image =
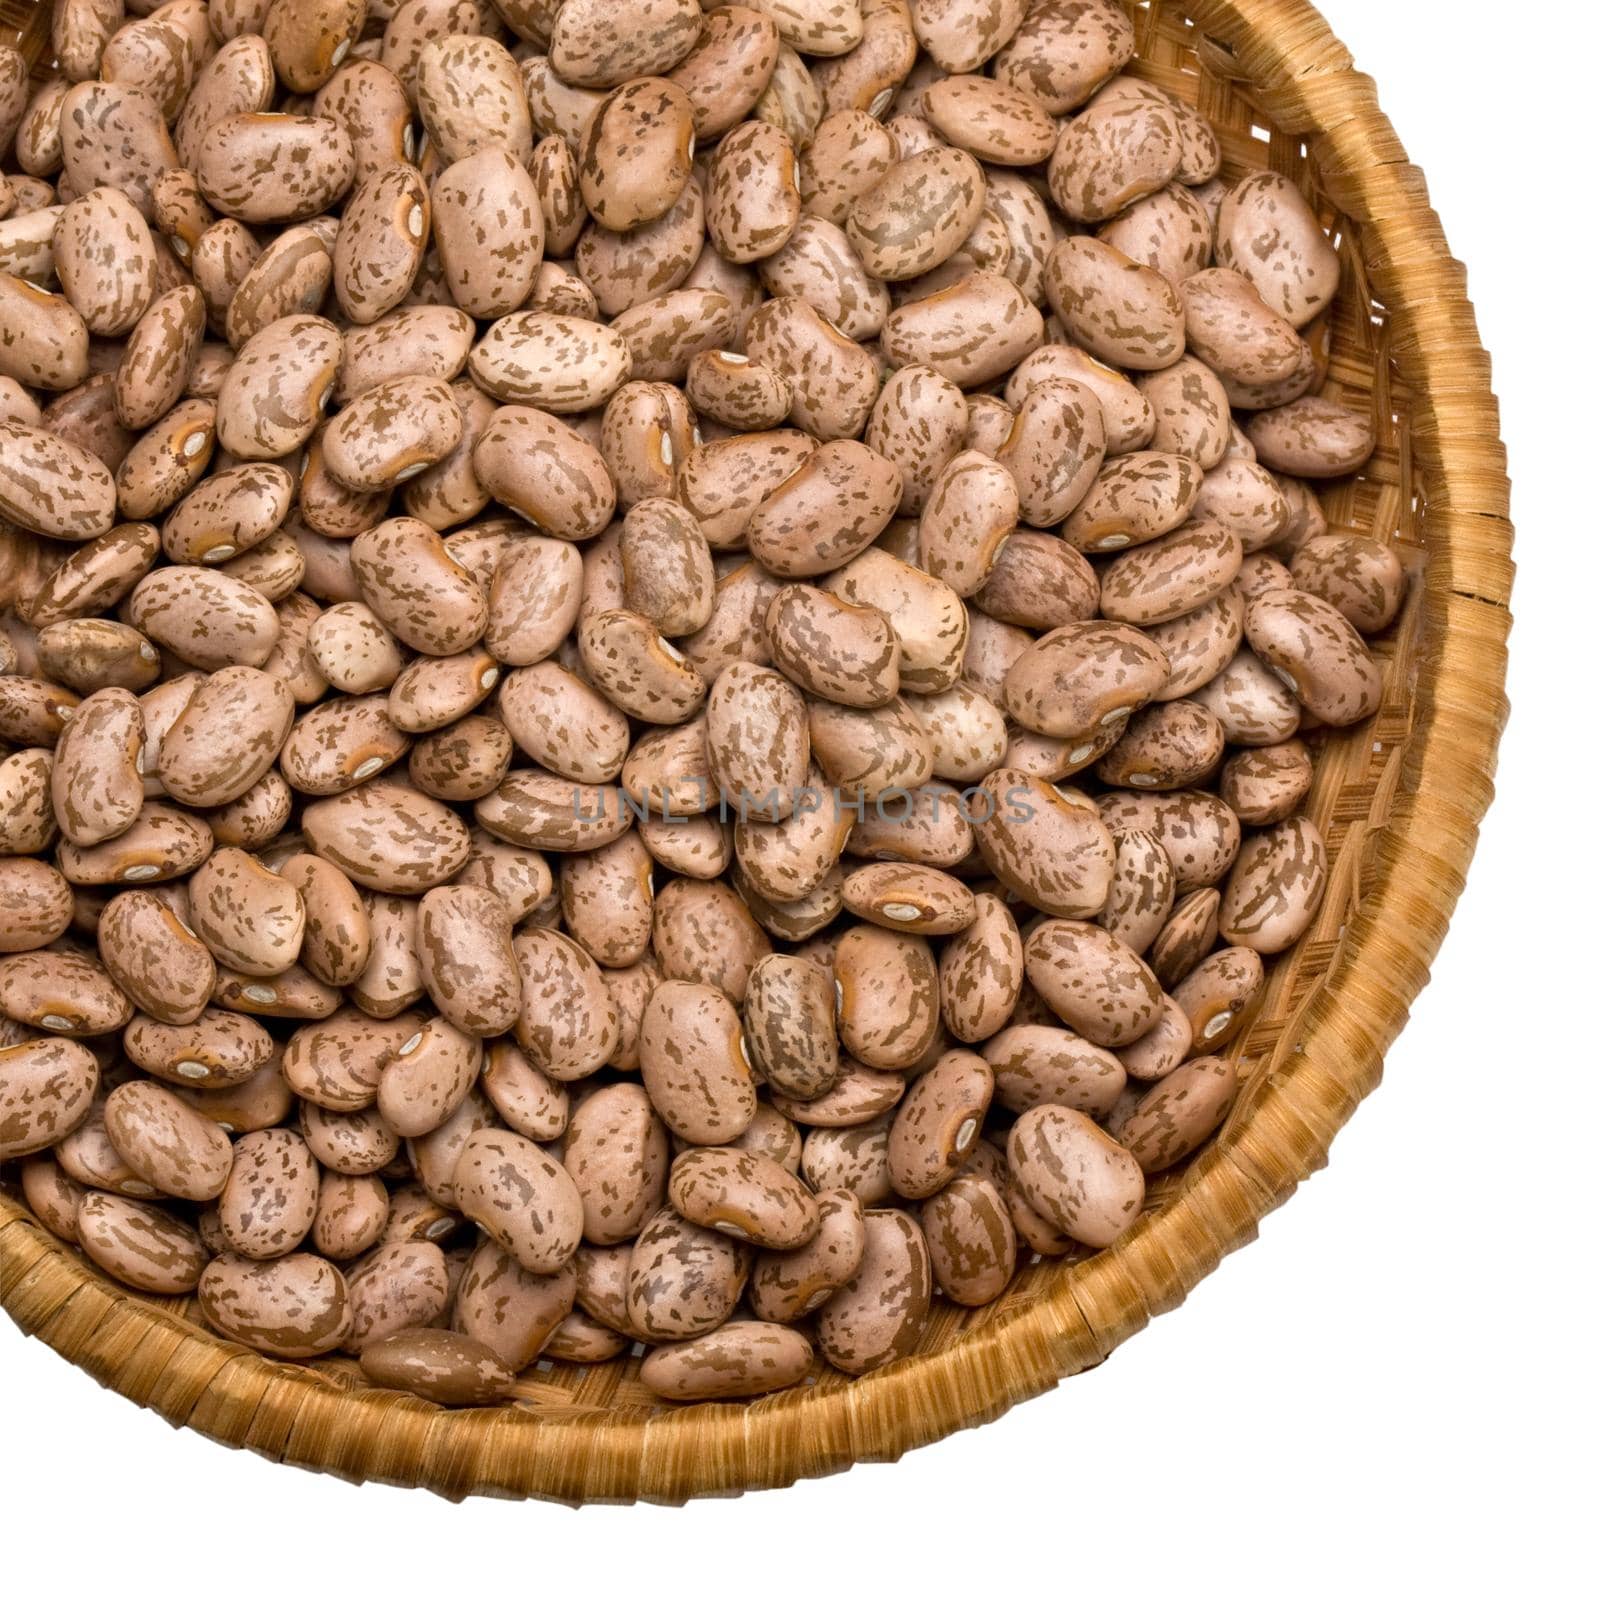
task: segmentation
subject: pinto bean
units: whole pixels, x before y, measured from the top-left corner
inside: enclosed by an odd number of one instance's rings
[[[1368,638],[1395,622],[1408,577],[1394,548],[1329,522],[1310,484],[1362,470],[1381,441],[1374,417],[1324,382],[1340,262],[1318,201],[1275,173],[1223,180],[1218,137],[1184,96],[1127,73],[1136,29],[1112,0],[495,0],[133,0],[59,0],[51,28],[59,75],[30,90],[21,54],[0,47],[0,145],[23,171],[0,182],[0,899],[0,1143],[40,1224],[135,1291],[196,1297],[217,1336],[285,1360],[357,1354],[364,1379],[446,1405],[497,1402],[533,1360],[605,1361],[657,1342],[635,1375],[660,1400],[742,1399],[807,1379],[814,1357],[857,1375],[914,1352],[937,1285],[954,1306],[993,1305],[1018,1262],[1109,1246],[1141,1212],[1145,1184],[1214,1137],[1238,1089],[1224,1050],[1248,1028],[1272,957],[1312,929],[1330,872],[1302,729],[1360,722],[1385,689]]]
[[[1009,1167],[1024,1200],[1069,1237],[1096,1247],[1110,1244],[1137,1220],[1144,1197],[1143,1174],[1134,1155],[1101,1130],[1085,1114],[1059,1105],[1043,1105],[1025,1112],[1012,1127],[1007,1148]]]

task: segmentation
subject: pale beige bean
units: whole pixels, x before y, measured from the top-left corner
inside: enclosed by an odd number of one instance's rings
[[[640,1232],[630,1260],[626,1302],[631,1322],[640,1335],[655,1340],[680,1340],[708,1333],[729,1320],[749,1274],[750,1252],[746,1245],[683,1219],[667,1207],[656,1214]]]
[[[1334,605],[1363,636],[1381,632],[1395,619],[1406,597],[1407,579],[1404,565],[1394,549],[1376,539],[1354,534],[1321,534],[1304,539],[1295,550],[1288,569],[1292,585]],[[1272,587],[1288,587],[1275,581]]]
[[[1183,354],[1185,346],[1185,313],[1183,303],[1169,281],[1157,270],[1132,259],[1106,240],[1085,235],[1063,240],[1054,247],[1046,263],[1044,283],[1049,302],[1070,338],[1099,360],[1139,372],[1156,371],[1172,366]]]
[[[85,848],[119,837],[135,824],[143,804],[143,768],[148,758],[145,724],[138,700],[125,689],[111,688],[98,691],[80,704],[61,735],[48,777],[50,809],[65,839]]]
[[[611,1056],[619,1040],[620,1018],[597,963],[579,944],[553,929],[529,928],[519,933],[512,943],[521,975],[521,1005],[516,1026],[517,1040],[535,1067],[557,1081],[574,1081],[594,1074]]]
[[[269,324],[245,343],[224,376],[217,400],[217,437],[225,449],[242,460],[274,460],[286,455],[307,443],[332,397],[333,382],[340,369],[343,343],[336,327],[318,316],[290,315]]]
[[[580,188],[589,211],[601,225],[621,232],[635,228],[665,214],[689,180],[694,140],[694,110],[685,92],[670,80],[645,76],[611,91],[598,106],[584,130],[578,151]]]
[[[1192,276],[1182,286],[1188,344],[1195,354],[1225,380],[1244,385],[1276,384],[1290,378],[1301,361],[1301,342],[1293,326],[1263,302],[1248,278],[1220,266]]]
[[[1107,99],[1103,94],[1063,129],[1049,164],[1049,181],[1052,198],[1071,222],[1092,223],[1108,220],[1140,197],[1156,192],[1178,175],[1184,158],[1178,119],[1168,107],[1156,101]]]
[[[821,440],[853,439],[860,433],[881,388],[879,369],[871,354],[834,328],[810,303],[791,294],[765,301],[750,318],[745,327],[745,353],[783,373],[791,387],[790,421]]]
[[[622,803],[621,791],[611,787],[578,783],[536,770],[512,771],[493,793],[474,805],[476,819],[486,832],[507,843],[529,849],[565,852],[593,848],[623,835],[633,819]]]
[[[853,340],[865,340],[880,332],[892,304],[889,287],[870,275],[845,232],[835,224],[817,217],[803,216],[781,248],[762,259],[759,269],[762,284],[774,295],[796,295],[806,300],[837,330]]]
[[[131,200],[115,188],[98,187],[65,205],[57,224],[54,248],[62,290],[94,336],[115,337],[129,332],[155,298],[156,258],[148,225]]]
[[[1203,790],[1181,790],[1166,794],[1148,794],[1123,789],[1102,795],[1098,802],[1102,819],[1115,833],[1140,828],[1159,838],[1173,865],[1180,891],[1214,883],[1222,879],[1238,853],[1240,832],[1237,819],[1222,800]]]
[[[317,1252],[335,1262],[349,1260],[362,1254],[377,1242],[387,1221],[389,1206],[388,1192],[381,1180],[373,1176],[348,1176],[336,1171],[323,1172],[319,1183],[316,1214],[310,1237]]]
[[[131,1060],[148,1072],[171,1083],[209,1088],[244,1082],[266,1064],[273,1052],[273,1040],[263,1027],[249,1018],[208,1008],[189,1024],[171,1025],[143,1015],[135,1016],[124,1033],[123,1046]]]
[[[786,132],[766,122],[753,121],[740,124],[718,143],[706,196],[706,228],[712,244],[728,262],[747,263],[772,256],[786,245],[800,218],[801,198],[795,179],[795,149]]]
[[[1229,876],[1220,912],[1219,931],[1229,943],[1248,947],[1262,954],[1275,954],[1290,947],[1308,928],[1320,904],[1327,880],[1326,851],[1319,828],[1310,819],[1301,817],[1283,821],[1255,835],[1244,844]]]
[[[633,361],[627,343],[615,330],[600,323],[536,312],[520,312],[499,318],[469,356],[469,371],[479,386],[501,401],[532,405],[553,413],[583,412],[605,403],[628,376]]]
[[[843,226],[855,200],[876,184],[899,158],[895,138],[877,118],[862,110],[848,108],[835,111],[823,119],[800,158],[797,179],[805,212]]]
[[[667,1130],[645,1090],[635,1083],[616,1083],[600,1087],[575,1109],[565,1136],[563,1163],[572,1177],[583,1203],[583,1238],[592,1245],[610,1246],[633,1239],[665,1202],[670,1154]]]
[[[913,1083],[895,1113],[890,1128],[887,1155],[890,1178],[896,1193],[911,1199],[925,1199],[943,1187],[972,1155],[996,1084],[989,1063],[971,1051],[955,1050],[947,1052]]]
[[[1187,1014],[1175,1000],[1167,996],[1163,998],[1161,1015],[1155,1025],[1138,1040],[1116,1052],[1130,1080],[1146,1082],[1159,1080],[1177,1068],[1188,1056],[1192,1040],[1192,1033]]]
[[[1124,553],[1100,569],[1101,615],[1116,621],[1143,626],[1168,621],[1189,614],[1224,591],[1237,577],[1245,550],[1239,536],[1231,527],[1198,516],[1184,527]]]
[[[359,1355],[402,1330],[427,1328],[447,1309],[448,1281],[444,1255],[437,1245],[425,1240],[397,1240],[382,1244],[352,1266],[347,1275],[352,1320],[343,1347]]]
[[[425,524],[410,518],[394,518],[358,536],[352,547],[352,565],[364,600],[391,631],[405,643],[429,655],[446,656],[465,650],[481,638],[487,625],[487,601],[481,586],[452,558],[438,534]],[[452,404],[450,414],[460,422]]]
[[[809,693],[843,704],[870,708],[888,703],[898,693],[900,645],[888,618],[872,606],[858,606],[806,585],[790,584],[775,594],[765,616],[766,635],[776,663],[788,678]]]
[[[616,492],[599,451],[559,420],[526,406],[504,406],[478,439],[472,458],[480,482],[494,497],[541,531],[562,539],[579,540],[591,537],[605,527],[616,505]]]
[[[1252,173],[1228,192],[1217,215],[1216,259],[1219,266],[1236,270],[1249,279],[1262,299],[1296,328],[1302,328],[1330,304],[1339,286],[1340,265],[1337,251],[1325,235],[1312,208],[1290,180],[1275,172]]]
[[[451,1326],[488,1347],[512,1373],[519,1371],[536,1358],[574,1305],[577,1273],[569,1266],[549,1275],[530,1274],[492,1240],[482,1240],[472,1255],[456,1289]]]
[[[467,830],[458,817],[437,802],[389,781],[373,782],[306,807],[302,820],[306,838],[315,852],[330,861],[360,885],[387,893],[422,892],[451,877],[465,861],[468,848]]]
[[[177,157],[160,106],[138,86],[84,81],[74,85],[61,96],[55,118],[60,133],[59,156],[70,191],[82,195],[101,185],[124,191],[148,221],[152,214],[151,185],[160,172],[177,164]]]
[[[1186,184],[1174,183],[1138,201],[1101,227],[1098,236],[1134,261],[1158,271],[1173,287],[1210,265],[1215,231],[1210,213]]]
[[[1023,944],[1014,919],[1002,899],[982,892],[974,897],[974,921],[947,942],[938,958],[942,1019],[954,1037],[966,1043],[975,1043],[995,1033],[1011,1013],[1020,995],[1023,979]]]
[[[1299,727],[1303,716],[1297,699],[1281,676],[1249,648],[1235,648],[1202,684],[1192,689],[1194,699],[1219,719],[1229,743],[1250,747],[1271,745],[1291,737]],[[1240,606],[1239,632],[1242,638],[1244,606]],[[1218,654],[1225,638],[1217,639]]]
[[[1071,379],[1044,379],[1032,384],[1022,398],[1013,422],[994,459],[1015,479],[1020,518],[1037,527],[1054,527],[1071,514],[1089,491],[1104,461],[1107,447],[1107,431],[1102,404],[1089,386]]]
[[[96,538],[110,531],[116,519],[117,498],[114,480],[103,464],[87,450],[41,429],[13,422],[0,422],[0,517],[48,537],[77,542]],[[22,381],[39,381],[30,376]]]
[[[918,528],[923,567],[964,599],[973,595],[987,582],[1003,545],[1015,529],[1021,513],[1017,483],[1005,466],[976,451],[966,450],[951,459],[933,483]]]
[[[756,1068],[775,1094],[808,1100],[826,1092],[839,1077],[840,1061],[836,1031],[834,986],[825,968],[802,957],[774,954],[764,957],[752,970],[744,1005],[745,1036]]]
[[[1195,506],[1204,479],[1196,463],[1188,457],[1153,451],[1137,451],[1109,460],[1065,524],[1064,534],[1077,548],[1090,553],[1106,553],[1146,542],[1181,526]]]
[[[1010,280],[995,272],[980,270],[967,274],[947,288],[901,305],[885,322],[882,335],[883,352],[895,365],[923,364],[965,389],[977,387],[1005,374],[1044,342],[1043,316]]]
[[[653,859],[645,841],[633,831],[586,855],[572,856],[562,862],[560,892],[563,919],[575,939],[602,965],[612,969],[629,967],[641,959],[649,948],[653,922]]]
[[[1108,897],[1097,920],[1137,953],[1143,956],[1171,913],[1176,895],[1176,874],[1159,835],[1135,827],[1115,834],[1116,855]]]
[[[18,598],[19,613],[36,628],[75,616],[86,616],[115,607],[154,563],[161,550],[159,533],[150,523],[126,523],[76,547],[29,596]]]
[[[715,602],[715,578],[710,549],[695,519],[673,501],[655,497],[634,502],[624,518],[620,547],[626,607],[649,618],[665,637],[675,638],[695,632],[709,621]]]
[[[8,909],[8,920],[0,932],[0,953],[12,953],[45,948],[62,935],[72,923],[75,908],[73,890],[61,873],[46,862],[23,858],[0,858],[0,900]]]
[[[781,373],[735,352],[708,349],[695,356],[690,362],[685,384],[686,392],[697,412],[743,432],[753,432],[778,426],[788,413],[791,398],[788,383]]]
[[[882,280],[899,281],[914,278],[933,269],[954,253],[977,220],[983,201],[983,176],[977,161],[966,152],[947,148],[932,150],[899,162],[852,204],[846,228],[868,271]]]
[[[194,154],[195,172],[205,198],[222,214],[249,223],[294,223],[324,211],[348,190],[355,172],[353,144],[343,126],[327,118],[277,114],[240,114],[223,119],[207,130]]]
[[[866,1230],[860,1199],[848,1189],[824,1189],[815,1197],[820,1223],[810,1242],[798,1250],[764,1253],[757,1257],[750,1279],[750,1304],[760,1317],[776,1322],[790,1323],[815,1310],[855,1275],[866,1249]]]
[[[294,700],[288,688],[279,680],[253,666],[222,666],[199,686],[161,739],[158,768],[164,790],[178,801],[191,806],[220,806],[238,798],[265,775],[285,745],[293,722]]]
[[[527,666],[553,653],[576,619],[582,584],[581,559],[571,545],[556,540],[530,537],[518,541],[497,564],[488,597],[488,619],[484,642],[497,658],[510,666]]]
[[[1376,434],[1371,416],[1323,397],[1304,396],[1272,409],[1262,410],[1249,422],[1246,433],[1261,462],[1275,470],[1314,480],[1337,477],[1360,470],[1376,449]]]
[[[270,1129],[245,1134],[235,1145],[233,1163],[217,1204],[221,1230],[231,1249],[253,1259],[273,1259],[298,1248],[316,1221],[319,1180],[317,1165],[301,1136],[287,1129]]]
[[[591,614],[580,621],[577,633],[579,655],[585,672],[606,697],[622,711],[645,722],[666,725],[682,723],[695,714],[704,702],[708,688],[702,676],[677,648],[661,636],[649,619],[620,608]]]
[[[928,867],[886,862],[862,867],[847,875],[843,887],[844,906],[861,918],[882,927],[935,935],[957,932],[969,925],[976,911],[972,892],[950,875]]]
[[[1192,891],[1178,900],[1171,916],[1149,949],[1151,965],[1162,983],[1169,986],[1179,984],[1198,964],[1217,941],[1221,895],[1215,888],[1203,887]]]
[[[906,1069],[920,1059],[935,1038],[939,1015],[936,965],[929,946],[922,937],[866,926],[850,929],[839,942],[834,963],[840,1041],[849,1053],[868,1066]]]

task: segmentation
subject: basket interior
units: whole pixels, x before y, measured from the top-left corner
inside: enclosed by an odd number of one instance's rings
[[[1413,576],[1423,563],[1421,484],[1413,474],[1410,444],[1411,400],[1392,362],[1389,317],[1373,296],[1354,231],[1329,202],[1304,142],[1274,130],[1251,100],[1248,85],[1226,76],[1226,58],[1201,33],[1180,4],[1124,0],[1137,28],[1138,54],[1129,70],[1197,106],[1218,131],[1229,181],[1263,168],[1287,175],[1312,199],[1339,248],[1344,273],[1336,305],[1305,334],[1327,348],[1329,395],[1374,415],[1378,448],[1361,474],[1325,487],[1319,493],[1332,531],[1355,531],[1393,544]],[[1254,1023],[1226,1053],[1238,1062],[1244,1086],[1215,1146],[1230,1147],[1258,1110],[1263,1088],[1296,1055],[1304,1015],[1334,962],[1347,925],[1359,905],[1412,734],[1413,661],[1422,635],[1421,585],[1413,582],[1403,614],[1385,634],[1368,642],[1386,669],[1384,700],[1375,718],[1350,730],[1306,734],[1316,757],[1316,778],[1306,810],[1322,830],[1329,848],[1330,880],[1319,914],[1305,937],[1288,952],[1269,961],[1267,990]],[[602,1412],[619,1421],[667,1409],[638,1381],[638,1355],[594,1367],[541,1359],[521,1375],[512,1400],[550,1418]],[[961,1310],[938,1295],[919,1351],[945,1350],[1059,1292],[1076,1293],[1080,1271],[1075,1259],[1024,1261],[1007,1295],[981,1310]],[[48,75],[49,6],[0,0],[0,40],[19,40],[41,78]],[[1162,1211],[1209,1159],[1204,1151],[1194,1161],[1150,1181],[1145,1216]],[[353,1359],[326,1358],[300,1372],[308,1381],[359,1390],[367,1387]],[[113,1284],[82,1262],[118,1295],[204,1329],[195,1302],[146,1297]],[[824,1393],[847,1389],[854,1381],[819,1361],[805,1383]],[[749,1403],[754,1406],[793,1405],[794,1392]],[[1131,1240],[1147,1231],[1143,1223],[1124,1238]]]

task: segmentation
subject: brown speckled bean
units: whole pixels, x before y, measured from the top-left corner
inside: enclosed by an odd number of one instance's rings
[[[1058,1105],[1043,1105],[1022,1113],[1008,1136],[1007,1153],[1011,1172],[1025,1202],[1071,1238],[1097,1248],[1111,1243],[1137,1220],[1144,1197],[1143,1173],[1133,1154],[1100,1129],[1083,1113]]]
[[[227,1181],[218,1199],[218,1216],[223,1235],[232,1251],[252,1259],[273,1259],[298,1248],[311,1229],[317,1214],[319,1173],[304,1139],[288,1129],[270,1129],[247,1133],[237,1141]]]
[[[820,1224],[820,1215],[809,1191],[770,1157],[751,1151],[712,1148],[686,1151],[672,1164],[667,1193],[673,1208],[689,1221],[765,1249],[786,1250],[802,1247],[814,1237]]]
[[[1238,1087],[1234,1063],[1212,1055],[1189,1060],[1144,1093],[1119,1128],[1118,1138],[1148,1175],[1164,1171],[1186,1158],[1218,1128],[1232,1106]]]
[[[37,1038],[0,1048],[0,1158],[10,1160],[48,1148],[67,1136],[88,1117],[99,1078],[98,1062],[86,1047],[68,1039]]]
[[[693,1144],[723,1144],[737,1137],[749,1126],[756,1109],[755,1083],[737,1011],[727,997],[709,984],[673,980],[662,983],[651,994],[641,1022],[639,1042],[642,1079],[651,1098],[670,1130]]]
[[[187,1105],[170,1090],[151,1082],[133,1081],[113,1088],[105,1104],[105,1127],[113,1146],[140,1178],[162,1193],[193,1201],[213,1200],[223,1191],[234,1157],[228,1137],[218,1126]]]
[[[684,1219],[666,1207],[648,1221],[636,1239],[629,1263],[627,1306],[631,1322],[640,1335],[653,1340],[676,1341],[706,1334],[725,1323],[735,1308],[749,1274],[751,1255],[749,1246]]]
[[[114,1278],[146,1293],[173,1295],[192,1293],[209,1258],[197,1231],[158,1206],[112,1194],[92,1192],[85,1195],[75,1217],[77,1239],[87,1257]]]
[[[454,1180],[461,1209],[528,1272],[543,1275],[559,1271],[576,1250],[583,1229],[583,1204],[577,1188],[565,1169],[529,1140],[504,1130],[482,1130],[471,1135],[463,1148]]]
[[[204,1269],[198,1287],[201,1308],[208,1321],[224,1336],[261,1352],[289,1360],[322,1354],[338,1347],[347,1335],[350,1321],[347,1285],[341,1272],[329,1262],[305,1253],[295,1253],[270,1261],[256,1262],[233,1255],[215,1257]]]
[[[575,1110],[567,1130],[563,1158],[583,1201],[585,1239],[592,1245],[609,1246],[630,1240],[665,1201],[669,1149],[666,1128],[653,1109],[649,1095],[637,1084],[617,1083],[598,1089]]]
[[[961,1173],[923,1205],[921,1219],[934,1278],[947,1297],[962,1306],[981,1306],[996,1300],[1008,1286],[1016,1268],[1017,1236],[1002,1191],[992,1179],[975,1172]]]
[[[930,1309],[932,1281],[927,1245],[919,1224],[903,1211],[868,1210],[863,1218],[866,1236],[862,1260],[851,1278],[825,1302],[817,1318],[817,1346],[831,1363],[852,1375],[871,1371],[914,1352]]]

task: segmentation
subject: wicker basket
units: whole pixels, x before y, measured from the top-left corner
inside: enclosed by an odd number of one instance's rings
[[[967,1314],[939,1300],[917,1356],[855,1381],[823,1369],[807,1385],[750,1403],[662,1408],[638,1382],[636,1360],[589,1369],[542,1362],[525,1373],[511,1405],[460,1412],[364,1385],[353,1362],[306,1368],[264,1359],[210,1334],[191,1308],[145,1299],[113,1285],[0,1194],[0,1302],[19,1325],[120,1393],[218,1441],[347,1478],[424,1486],[451,1498],[477,1493],[583,1502],[667,1501],[780,1485],[899,1454],[999,1414],[1101,1360],[1254,1235],[1258,1220],[1323,1163],[1333,1136],[1380,1077],[1381,1060],[1428,975],[1474,849],[1503,724],[1511,533],[1498,413],[1461,266],[1451,258],[1424,184],[1345,49],[1306,0],[1126,0],[1139,32],[1138,72],[1199,106],[1221,132],[1228,176],[1267,167],[1295,178],[1337,227],[1345,280],[1331,334],[1330,391],[1374,410],[1381,443],[1366,472],[1323,496],[1331,524],[1394,540],[1415,574],[1406,614],[1377,647],[1387,666],[1387,696],[1377,718],[1322,745],[1310,811],[1330,841],[1331,887],[1309,936],[1273,965],[1263,1011],[1235,1051],[1247,1084],[1221,1136],[1186,1168],[1153,1184],[1146,1216],[1111,1249],[1088,1259],[1031,1264],[998,1304]],[[48,8],[0,0],[0,39],[20,36],[36,63],[48,46]]]

